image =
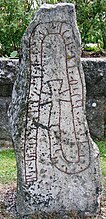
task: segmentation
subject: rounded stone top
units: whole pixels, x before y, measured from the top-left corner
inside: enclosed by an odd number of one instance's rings
[[[58,21],[56,20],[61,21],[71,21],[71,23],[73,23],[75,18],[75,8],[74,4],[70,3],[64,3],[52,4],[48,4],[44,3],[46,4],[41,5],[39,9],[35,15],[34,19],[37,20],[41,21],[39,22],[46,21],[44,22]]]
[[[64,3],[52,4],[48,4],[44,3],[43,6],[42,4],[40,8],[44,8],[49,9],[59,7],[65,7],[63,6],[67,7],[65,6],[74,7],[75,7],[74,4],[70,3]]]
[[[75,38],[76,43],[78,46],[78,47],[80,51],[80,47],[81,41],[80,36],[76,21],[76,17],[75,8],[74,4],[70,3],[64,3],[52,4],[48,4],[44,3],[46,4],[41,5],[37,12],[36,12],[34,17],[32,21],[24,34],[23,38],[22,39],[22,45],[25,42],[27,42],[31,35],[31,34],[35,27],[42,23],[43,24],[44,22],[46,26],[47,23],[54,22],[64,22],[70,24],[70,27],[71,29],[72,27]]]

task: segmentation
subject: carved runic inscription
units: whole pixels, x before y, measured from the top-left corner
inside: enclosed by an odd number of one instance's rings
[[[45,24],[40,23],[33,31],[30,37],[29,44],[29,48],[30,68],[29,66],[30,80],[29,91],[27,97],[27,105],[26,124],[24,149],[25,151],[25,179],[27,183],[36,180],[38,176],[37,163],[37,152],[39,145],[39,130],[43,129],[47,136],[48,142],[48,147],[50,151],[50,156],[51,164],[60,171],[64,172],[66,174],[73,174],[81,172],[88,168],[90,160],[90,149],[84,121],[84,88],[83,75],[77,66],[76,50],[73,31],[69,23],[65,22],[49,22]]]

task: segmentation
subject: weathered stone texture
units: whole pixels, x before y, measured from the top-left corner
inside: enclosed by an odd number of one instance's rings
[[[7,113],[8,107],[11,101],[11,97],[13,85],[15,79],[18,71],[17,59],[16,61],[14,60],[1,58],[0,61],[0,143],[1,145],[6,144],[6,145],[10,144],[11,140],[10,129],[9,127]]]
[[[9,129],[10,129],[9,127],[7,113],[8,107],[11,101],[11,99],[7,97],[5,97],[5,99],[0,97],[0,140],[8,140],[12,139],[10,137],[9,130],[7,134],[7,131]]]
[[[21,56],[20,71],[14,85],[12,97],[12,103],[10,107],[10,119],[12,131],[12,136],[15,148],[17,160],[18,180],[17,207],[20,214],[25,215],[35,213],[54,213],[56,212],[63,216],[71,211],[79,211],[89,215],[96,214],[99,209],[99,197],[101,189],[101,173],[99,163],[99,152],[97,147],[90,137],[85,115],[85,86],[84,75],[80,60],[80,36],[77,27],[75,17],[74,5],[70,4],[59,4],[57,5],[44,5],[39,9],[24,35],[21,47]]]
[[[8,84],[12,85],[13,84],[18,72],[19,64],[18,65],[18,60],[5,58],[0,58],[0,83],[5,84],[3,85]],[[11,91],[9,94],[8,92],[8,96],[11,96]]]

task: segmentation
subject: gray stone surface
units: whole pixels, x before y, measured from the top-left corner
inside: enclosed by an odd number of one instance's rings
[[[83,67],[85,74],[86,83],[87,89],[87,100],[86,102],[87,118],[90,130],[90,132],[93,137],[100,138],[106,135],[106,58],[86,58],[86,62],[85,59],[82,59]]]
[[[20,71],[14,85],[12,97],[12,103],[10,107],[10,121],[12,130],[12,136],[15,148],[17,160],[18,180],[17,203],[18,212],[22,215],[27,215],[33,213],[52,213],[56,212],[60,214],[61,218],[72,211],[82,212],[89,215],[96,214],[99,209],[99,199],[101,188],[101,174],[99,162],[99,152],[97,147],[90,137],[85,115],[85,95],[86,93],[84,77],[80,59],[80,37],[76,23],[74,5],[70,4],[59,4],[57,5],[44,5],[39,9],[24,35],[21,47],[21,56]]]
[[[11,86],[14,82],[16,78],[18,72],[19,66],[18,60],[5,58],[0,58],[0,84],[5,84],[3,85],[7,84],[11,84]],[[7,96],[11,96],[11,92],[7,94],[9,95]],[[0,95],[1,97],[1,93]]]
[[[17,59],[16,61],[14,60],[1,58],[0,61],[0,144],[2,147],[5,143],[5,147],[6,146],[10,145],[11,139],[10,130],[8,120],[7,113],[8,107],[11,101],[11,97],[13,85],[16,75],[18,71]]]
[[[7,140],[11,141],[11,136],[9,130],[9,126],[7,113],[8,107],[11,101],[11,99],[7,97],[3,98],[4,97],[0,97],[0,140],[3,141]],[[6,131],[8,130],[8,132]]]

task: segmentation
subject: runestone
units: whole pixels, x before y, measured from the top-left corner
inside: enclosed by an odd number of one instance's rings
[[[56,212],[62,215],[72,210],[83,212],[89,215],[96,214],[99,208],[99,199],[101,188],[101,174],[99,162],[99,152],[97,146],[92,140],[90,136],[85,115],[85,100],[86,92],[84,75],[80,59],[80,35],[77,26],[74,5],[67,3],[62,3],[55,5],[50,5],[46,4],[42,5],[36,13],[34,18],[24,35],[22,40],[20,58],[20,70],[14,85],[12,97],[12,102],[10,106],[9,113],[13,140],[15,149],[17,164],[17,180],[18,184],[17,193],[17,208],[21,215],[26,215],[38,212],[52,213]]]

